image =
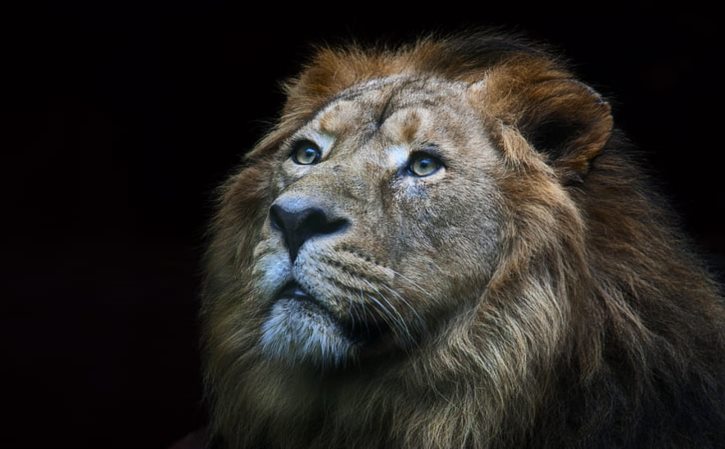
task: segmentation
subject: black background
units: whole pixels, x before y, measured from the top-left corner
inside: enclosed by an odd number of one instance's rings
[[[710,11],[662,11],[643,7],[602,11],[603,3],[593,3],[577,14],[511,3],[511,7],[473,3],[408,6],[395,13],[393,5],[331,5],[323,9],[299,4],[291,10],[281,4],[247,6],[220,2],[188,1],[127,6],[60,2],[34,15],[10,36],[4,70],[20,76],[6,87],[21,100],[8,103],[8,144],[3,152],[4,218],[2,325],[0,329],[3,425],[1,446],[52,447],[164,447],[205,422],[201,398],[196,321],[204,227],[210,213],[211,191],[265,131],[283,101],[277,83],[296,72],[309,53],[310,44],[354,37],[362,41],[407,39],[423,32],[484,25],[524,31],[532,38],[549,42],[574,62],[575,72],[611,99],[618,124],[645,153],[647,165],[683,220],[684,228],[717,271],[723,272],[725,192],[722,181],[723,76],[720,22]]]

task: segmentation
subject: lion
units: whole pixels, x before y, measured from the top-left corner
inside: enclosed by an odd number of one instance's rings
[[[275,127],[246,155],[240,168],[220,188],[206,256],[202,309],[204,380],[210,411],[210,446],[229,448],[659,448],[725,448],[725,309],[718,287],[679,229],[665,202],[653,191],[630,144],[615,127],[610,104],[547,50],[517,38],[477,34],[423,38],[401,47],[322,46],[298,76],[285,84],[286,102]]]

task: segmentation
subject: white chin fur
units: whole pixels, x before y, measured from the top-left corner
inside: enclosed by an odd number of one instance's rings
[[[343,364],[351,355],[353,346],[349,338],[344,335],[339,326],[325,313],[296,299],[280,299],[274,305],[268,317],[262,325],[262,336],[260,342],[262,350],[268,357],[293,363],[305,362],[323,366],[335,366]]]

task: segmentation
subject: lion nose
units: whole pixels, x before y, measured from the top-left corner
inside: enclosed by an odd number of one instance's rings
[[[281,232],[290,255],[290,260],[294,262],[300,249],[304,243],[312,237],[328,235],[343,231],[350,224],[347,219],[334,216],[329,210],[318,205],[307,204],[303,201],[273,203],[269,213],[271,227]]]

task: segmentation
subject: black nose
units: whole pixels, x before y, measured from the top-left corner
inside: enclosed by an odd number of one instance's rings
[[[331,234],[341,231],[349,225],[349,221],[343,218],[335,217],[328,211],[321,207],[309,205],[301,206],[297,203],[293,206],[283,204],[275,204],[271,207],[269,215],[272,228],[282,232],[291,260],[294,262],[301,247],[306,241],[313,237]]]

